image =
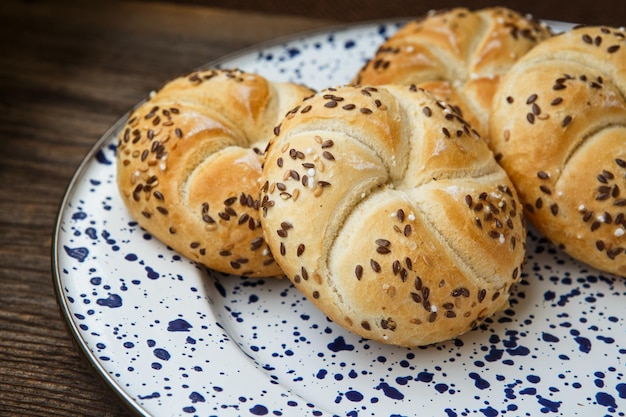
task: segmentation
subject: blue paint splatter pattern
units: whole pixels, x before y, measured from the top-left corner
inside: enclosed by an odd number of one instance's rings
[[[510,307],[458,339],[418,349],[397,348],[365,340],[348,333],[322,315],[287,280],[269,279],[254,280],[225,276],[198,266],[153,239],[130,218],[117,193],[114,168],[115,128],[96,147],[89,160],[78,173],[62,208],[57,236],[57,281],[63,307],[82,344],[113,388],[133,399],[130,406],[143,415],[298,416],[397,416],[420,415],[462,416],[575,415],[626,415],[626,322],[622,313],[626,295],[626,280],[603,274],[571,260],[532,229],[528,239],[528,260],[519,285],[514,290]],[[348,82],[379,44],[401,25],[393,23],[367,24],[308,35],[228,59],[218,64],[258,72],[272,79],[303,82],[317,89]]]

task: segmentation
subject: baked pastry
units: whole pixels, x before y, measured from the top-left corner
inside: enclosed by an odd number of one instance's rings
[[[502,166],[506,169],[519,191],[528,218],[543,234],[570,255],[598,269],[626,277],[626,127],[626,46],[624,29],[601,27],[579,27],[559,35],[539,45],[514,65],[502,82],[494,99],[491,123],[492,145]]]
[[[422,18],[410,21],[380,46],[374,57],[365,64],[354,80],[355,84],[376,85],[397,83],[413,84],[428,90],[441,100],[455,106],[467,121],[488,141],[488,120],[492,97],[501,77],[515,61],[541,41],[551,36],[550,28],[528,16],[503,7],[493,7],[472,11],[462,7],[432,12]]]
[[[142,227],[169,246],[190,259],[222,272],[249,276],[274,276],[282,274],[264,241],[259,219],[259,177],[262,169],[263,153],[274,127],[290,108],[313,92],[308,88],[290,83],[273,83],[260,76],[235,69],[219,70],[211,69],[192,73],[172,80],[132,112],[119,137],[117,153],[117,181],[122,198],[131,215]]]
[[[503,169],[499,166],[485,143],[454,109],[439,102],[429,93],[411,86],[390,85],[375,87],[348,86],[324,90],[294,108],[282,122],[270,142],[261,179],[261,222],[268,242],[277,262],[294,285],[333,321],[362,337],[400,346],[424,345],[459,336],[507,304],[510,289],[519,279],[525,252],[525,228],[515,190]]]

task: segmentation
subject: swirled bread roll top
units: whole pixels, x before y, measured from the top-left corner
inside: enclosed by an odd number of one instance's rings
[[[262,276],[282,275],[264,241],[259,218],[259,178],[262,170],[263,152],[274,127],[290,108],[312,92],[308,88],[288,83],[273,83],[257,75],[236,70],[207,70],[196,72],[169,82],[133,111],[119,137],[117,175],[118,185],[127,208],[140,225],[160,240],[186,257],[219,271],[241,275]]]
[[[572,256],[599,269],[626,277],[626,127],[626,42],[624,29],[600,27],[584,27],[565,32],[537,47],[515,65],[504,80],[495,98],[491,125],[494,150],[517,187],[529,218],[542,233]]]
[[[429,13],[424,17],[409,22],[380,46],[376,53],[360,71],[355,79],[356,84],[370,85],[393,84],[414,84],[431,92],[439,99],[456,106],[466,120],[470,122],[487,141],[488,129],[488,120],[492,97],[501,78],[515,61],[525,54],[539,42],[551,36],[550,29],[532,18],[503,7],[491,7],[474,11],[464,8],[456,8]]]
[[[525,251],[525,227],[512,184],[484,142],[452,108],[437,101],[428,93],[410,86],[374,87],[349,86],[326,90],[302,102],[281,123],[278,134],[270,141],[262,176],[261,221],[270,247],[283,271],[308,298],[336,323],[363,337],[401,346],[425,345],[458,336],[506,305],[512,285],[518,281]]]

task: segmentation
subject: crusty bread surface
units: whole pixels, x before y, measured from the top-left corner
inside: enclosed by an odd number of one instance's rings
[[[502,82],[494,99],[491,123],[491,143],[499,161],[509,174],[520,194],[528,218],[543,234],[573,257],[605,272],[626,276],[626,102],[626,32],[622,29],[603,27],[578,27],[543,42],[515,64]]]
[[[493,94],[501,78],[515,62],[538,43],[551,36],[551,31],[546,25],[516,11],[502,7],[491,7],[473,11],[463,7],[434,11],[423,17],[410,21],[380,46],[375,54],[359,72],[353,83],[367,85],[396,84],[414,84],[430,91],[439,99],[456,106],[466,120],[480,132],[483,139],[488,140],[488,122]]]
[[[262,170],[263,152],[275,126],[288,110],[312,92],[303,86],[287,83],[274,83],[260,76],[235,69],[197,71],[169,82],[132,112],[119,137],[117,152],[117,181],[121,196],[132,217],[145,229],[166,244],[188,258],[224,273],[254,276],[274,276],[282,274],[263,238],[259,217],[259,178]]]
[[[520,278],[524,258],[526,230],[516,193],[508,177],[482,139],[453,108],[438,101],[429,93],[411,86],[389,85],[376,87],[348,86],[327,89],[304,101],[290,112],[277,129],[268,149],[262,175],[261,198],[261,223],[272,252],[287,276],[316,306],[335,322],[362,337],[400,346],[419,346],[453,338],[467,331],[508,304],[509,291]]]

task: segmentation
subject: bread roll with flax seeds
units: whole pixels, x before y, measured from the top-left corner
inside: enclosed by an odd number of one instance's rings
[[[375,55],[359,72],[354,81],[356,84],[373,85],[398,83],[403,84],[414,84],[430,91],[439,99],[456,106],[466,120],[488,141],[488,120],[492,97],[501,77],[513,63],[538,43],[552,35],[550,29],[532,18],[503,7],[492,7],[474,11],[460,7],[447,10],[434,11],[423,17],[409,22],[380,46]]]
[[[425,91],[409,86],[390,85],[377,87],[350,86],[328,89],[304,101],[291,111],[276,130],[277,135],[270,141],[263,170],[261,192],[261,220],[268,244],[286,275],[317,307],[336,323],[365,338],[402,346],[425,345],[455,337],[467,331],[508,303],[509,291],[520,278],[520,269],[525,253],[525,227],[513,186],[487,146],[460,115]]]
[[[603,27],[579,27],[554,37],[538,46],[514,65],[502,82],[494,100],[491,123],[492,145],[502,166],[507,170],[519,192],[529,219],[543,234],[570,255],[600,270],[626,277],[626,138],[626,32],[622,29]]]
[[[259,181],[263,159],[262,155],[274,127],[290,108],[312,93],[310,89],[292,83],[273,83],[260,76],[234,69],[197,71],[171,81],[132,112],[119,137],[117,153],[117,181],[122,198],[132,217],[145,229],[166,244],[188,258],[221,272],[249,276],[271,276],[282,275],[263,239],[259,218]]]

